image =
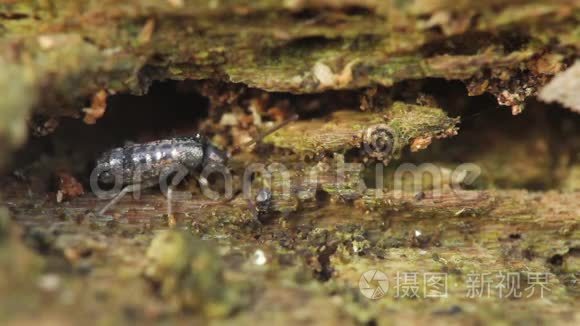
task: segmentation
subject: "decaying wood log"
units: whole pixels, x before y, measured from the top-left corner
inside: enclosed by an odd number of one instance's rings
[[[0,177],[0,322],[109,323],[190,322],[364,324],[496,324],[578,324],[580,261],[580,146],[578,116],[541,114],[546,105],[532,100],[543,87],[542,98],[575,108],[574,80],[580,48],[578,1],[400,1],[350,0],[290,1],[82,0],[20,1],[0,0],[0,165],[6,173]],[[213,202],[203,196],[193,181],[184,186],[188,198],[175,200],[174,216],[164,216],[166,198],[153,189],[136,198],[125,197],[107,218],[93,213],[102,203],[87,189],[90,157],[110,143],[99,137],[145,118],[138,114],[108,125],[100,125],[108,115],[129,103],[128,94],[146,98],[134,106],[146,105],[156,82],[178,82],[172,94],[162,94],[163,103],[183,92],[209,102],[199,113],[199,128],[225,149],[232,149],[296,112],[302,119],[263,139],[262,144],[233,155],[231,165],[238,178],[249,163],[285,163],[291,181],[256,176],[252,182],[279,190],[289,186],[289,195],[274,194],[267,216],[257,216],[252,197]],[[417,167],[441,166],[445,180],[418,178],[395,184],[392,173],[407,159]],[[466,161],[476,163],[484,172],[470,191],[456,188],[460,181],[449,176],[453,168]],[[483,128],[468,119],[496,109],[501,112]],[[339,183],[333,163],[360,166]],[[366,135],[375,127],[387,141],[369,144]],[[148,140],[159,136],[158,130],[141,130]],[[441,139],[458,134],[465,137],[453,144]],[[157,108],[160,116],[176,110],[165,105]],[[361,179],[373,183],[366,189],[357,188]],[[315,170],[318,184],[310,184],[310,172]],[[375,159],[385,165],[376,176]],[[517,118],[500,115],[508,108]]]

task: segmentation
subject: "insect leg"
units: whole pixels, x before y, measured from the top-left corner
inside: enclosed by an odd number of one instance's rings
[[[129,185],[125,187],[106,205],[100,210],[99,210],[97,214],[99,215],[103,215],[106,211],[114,205],[126,195],[127,193],[147,188],[151,186],[151,184],[147,183],[143,184],[139,184]]]
[[[170,184],[167,190],[167,216],[170,217],[172,216],[172,208],[173,190],[174,186]]]
[[[184,166],[178,164],[174,164],[164,169],[160,175],[159,182],[162,191],[166,197],[167,201],[167,216],[171,218],[172,216],[172,202],[174,194],[174,191],[178,184],[186,177],[189,172]]]

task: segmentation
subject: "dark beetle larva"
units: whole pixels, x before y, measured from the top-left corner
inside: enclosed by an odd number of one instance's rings
[[[153,186],[159,183],[162,178],[177,170],[175,168],[183,168],[197,176],[198,180],[203,186],[207,186],[208,182],[200,173],[206,168],[217,169],[222,169],[226,168],[228,157],[227,153],[217,148],[204,136],[198,134],[192,137],[177,137],[140,144],[134,144],[116,148],[104,153],[97,161],[95,169],[96,175],[96,181],[107,184],[119,183],[125,186],[110,202],[97,213],[101,215],[122,198],[127,193]],[[298,118],[297,114],[271,129],[256,139],[246,144],[248,146],[263,139],[264,137]],[[172,186],[167,188],[168,215],[171,215],[171,206]]]
[[[98,181],[108,184],[119,182],[126,186],[98,213],[102,214],[124,196],[126,193],[145,188],[158,184],[161,176],[174,170],[177,165],[184,167],[190,172],[198,173],[207,166],[224,167],[228,158],[227,154],[213,145],[204,137],[198,134],[193,137],[177,137],[140,144],[135,144],[113,149],[105,153],[97,160],[96,169],[98,176]],[[171,188],[168,188],[168,214],[171,214]],[[204,179],[199,182],[206,182]]]

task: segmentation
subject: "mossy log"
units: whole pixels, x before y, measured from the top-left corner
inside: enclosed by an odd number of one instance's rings
[[[35,322],[40,318],[59,323],[95,322],[116,324],[130,322],[196,322],[362,324],[436,323],[475,324],[500,323],[575,324],[579,323],[580,203],[577,151],[580,147],[574,125],[548,142],[549,124],[536,124],[520,139],[498,137],[485,146],[465,142],[464,160],[474,160],[488,171],[477,190],[454,190],[446,185],[440,194],[431,190],[399,193],[386,181],[384,188],[360,190],[350,183],[334,183],[337,177],[320,168],[321,186],[307,190],[303,163],[307,158],[316,167],[353,158],[357,163],[377,159],[386,164],[411,155],[420,161],[423,150],[434,140],[456,135],[459,121],[444,102],[421,97],[415,83],[435,78],[461,82],[470,97],[488,93],[502,106],[517,115],[554,76],[566,70],[566,75],[544,91],[542,98],[576,107],[572,89],[580,48],[580,7],[577,1],[373,1],[201,1],[159,0],[99,1],[0,1],[0,165],[5,169],[13,151],[26,143],[33,114],[51,119],[71,118],[98,125],[105,112],[114,109],[109,99],[118,94],[146,95],[154,81],[182,81],[181,87],[207,97],[211,119],[233,113],[239,93],[249,93],[256,104],[276,95],[290,103],[291,110],[308,116],[263,139],[274,160],[285,159],[301,168],[292,172],[293,185],[291,197],[274,197],[272,216],[261,219],[242,196],[227,202],[211,202],[198,194],[175,203],[174,216],[164,216],[165,198],[155,191],[144,193],[139,200],[124,198],[109,219],[92,213],[101,203],[90,193],[62,200],[46,184],[42,193],[35,192],[24,175],[0,177],[3,205],[0,220],[0,321]],[[362,146],[369,125],[385,125],[395,137],[387,156],[379,157]],[[385,273],[391,285],[382,298],[368,299],[361,289],[361,277],[373,269]],[[428,297],[426,274],[446,275],[446,297]],[[214,123],[213,140],[232,147],[244,142],[232,130],[222,137]],[[498,277],[508,274],[520,280],[517,291],[505,296]],[[496,187],[525,187],[536,184],[566,192],[492,189]],[[260,162],[262,155],[243,152],[233,158],[240,162]],[[35,163],[53,175],[52,166],[46,158]],[[470,130],[474,142],[489,131]],[[81,170],[87,158],[68,163]],[[54,135],[55,143],[77,134]],[[409,283],[404,291],[399,285],[403,273]],[[490,276],[474,283],[474,274]]]
[[[164,197],[156,193],[145,194],[140,200],[124,199],[116,210],[117,220],[103,220],[86,213],[86,209],[100,204],[90,197],[76,199],[64,206],[46,202],[39,206],[36,200],[9,197],[10,210],[16,222],[28,230],[24,240],[35,249],[51,254],[45,257],[49,265],[71,268],[72,276],[60,275],[61,285],[46,293],[12,288],[7,283],[5,290],[28,293],[32,298],[47,295],[57,296],[50,304],[18,306],[3,316],[21,318],[27,309],[49,313],[59,320],[82,320],[88,311],[107,311],[96,320],[125,321],[125,309],[133,310],[135,318],[183,318],[175,312],[185,308],[203,312],[211,317],[230,318],[234,321],[254,322],[271,318],[287,322],[299,320],[326,323],[340,318],[345,322],[356,323],[373,321],[389,323],[404,320],[418,322],[434,319],[440,322],[491,323],[502,320],[510,322],[565,323],[577,317],[578,267],[580,263],[579,194],[529,193],[525,191],[467,192],[457,193],[446,191],[436,198],[428,194],[419,198],[411,193],[399,198],[387,191],[379,198],[369,193],[352,204],[336,202],[319,202],[316,206],[265,224],[258,223],[244,200],[237,199],[227,206],[196,199],[179,201],[175,208],[176,227],[186,232],[173,235],[162,234],[148,246],[153,237],[168,226],[168,220],[158,212],[165,203]],[[421,291],[418,298],[396,297],[397,273],[416,272],[420,277],[416,286],[424,286],[423,273],[443,273],[447,275],[447,298],[425,298]],[[540,273],[547,275],[545,296],[500,297],[496,285],[498,273],[511,273],[521,278],[520,291],[530,287],[528,276]],[[380,300],[370,300],[361,295],[358,282],[364,272],[375,269],[384,272],[390,279],[390,291]],[[496,283],[483,297],[469,297],[471,276],[486,272]],[[156,284],[163,285],[162,299],[152,296],[158,288]],[[71,306],[66,304],[69,295],[82,300]],[[197,237],[215,245],[198,244],[188,237]],[[106,301],[94,301],[99,292],[108,297]],[[320,314],[322,305],[332,312]],[[2,297],[3,306],[13,297]],[[199,301],[200,294],[213,300]],[[203,287],[213,283],[215,291]],[[82,277],[71,277],[79,273],[87,273]],[[26,276],[32,283],[37,277]],[[66,288],[67,297],[60,297]]]
[[[230,1],[223,2],[155,0],[118,2],[66,1],[30,1],[0,3],[0,82],[3,101],[0,106],[3,117],[0,132],[4,144],[21,144],[26,136],[24,121],[31,109],[52,116],[82,116],[88,98],[104,90],[110,94],[121,92],[144,94],[154,80],[214,79],[240,83],[270,91],[308,93],[334,89],[350,89],[377,85],[390,86],[399,81],[435,77],[465,81],[471,94],[494,93],[500,103],[512,106],[515,113],[521,111],[525,98],[532,95],[555,74],[565,68],[578,54],[578,8],[575,2],[525,1],[512,4],[493,1],[484,4],[420,1],[409,2],[369,1],[358,3],[344,1]]]

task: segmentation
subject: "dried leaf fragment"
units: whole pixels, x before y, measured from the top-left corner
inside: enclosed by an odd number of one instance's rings
[[[416,138],[411,142],[410,147],[411,151],[414,152],[425,149],[426,148],[430,145],[434,137],[430,136],[425,136],[427,137],[420,137]]]
[[[316,62],[312,69],[312,73],[319,83],[320,88],[322,89],[345,88],[353,79],[353,72],[352,74],[353,67],[359,60],[353,60],[344,66],[340,73],[335,74],[329,66],[321,62]]]
[[[77,181],[75,177],[65,172],[58,172],[57,175],[59,181],[58,186],[59,188],[57,192],[57,201],[59,204],[62,200],[77,197],[84,194],[84,189],[81,183]]]
[[[101,118],[104,114],[106,110],[108,93],[103,89],[94,94],[92,100],[90,108],[84,108],[83,110],[86,114],[83,120],[88,125],[95,124],[97,120]]]
[[[153,33],[155,29],[155,20],[151,18],[149,19],[148,19],[143,27],[140,32],[138,38],[138,43],[142,45],[149,43],[152,37]]]

